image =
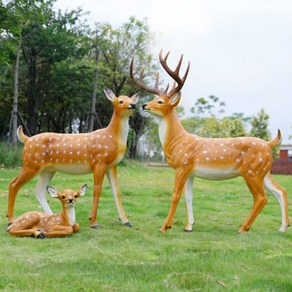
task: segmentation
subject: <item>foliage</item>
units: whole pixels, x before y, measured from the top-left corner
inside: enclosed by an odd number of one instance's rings
[[[23,147],[11,147],[11,145],[9,143],[5,142],[1,142],[0,145],[0,166],[3,167],[9,168],[13,168],[21,166],[22,162],[21,156],[22,148]]]
[[[269,115],[265,113],[265,109],[261,109],[259,113],[255,116],[253,118],[251,122],[252,127],[250,132],[251,136],[258,137],[264,140],[270,140],[271,138],[271,134],[269,130],[268,129],[269,119]]]
[[[238,137],[242,136],[246,136],[246,132],[244,122],[248,120],[248,118],[245,118],[242,113],[238,114],[234,114],[230,117],[219,117],[224,114],[225,110],[225,103],[215,96],[209,96],[210,99],[200,98],[195,102],[195,106],[191,108],[191,111],[194,116],[190,118],[185,119],[181,122],[188,132],[192,132],[200,136],[214,138]]]
[[[173,227],[165,235],[158,232],[167,214],[171,198],[174,176],[173,170],[166,168],[152,168],[130,162],[119,168],[119,180],[123,205],[133,225],[129,229],[119,222],[108,182],[104,183],[98,211],[98,221],[101,227],[97,230],[90,229],[88,218],[92,201],[93,184],[91,175],[79,176],[68,176],[57,173],[51,183],[59,189],[69,188],[78,189],[83,183],[88,183],[89,189],[86,195],[79,200],[76,207],[77,219],[81,227],[80,232],[67,238],[37,240],[30,238],[14,238],[5,232],[6,225],[7,185],[19,170],[0,169],[0,220],[1,230],[0,243],[1,247],[0,262],[0,289],[4,291],[164,291],[291,291],[292,287],[290,276],[292,241],[291,230],[284,234],[278,232],[280,217],[280,208],[276,199],[269,195],[269,201],[252,226],[248,233],[238,235],[237,230],[250,211],[252,197],[242,178],[219,182],[196,179],[194,187],[194,206],[196,223],[193,232],[187,233],[183,231],[185,216],[184,198],[182,198],[176,213]],[[40,210],[34,194],[35,180],[21,189],[16,201],[16,215],[31,210]],[[292,185],[290,176],[275,176],[276,180],[291,193]],[[50,204],[55,212],[61,209],[59,203],[51,199]]]
[[[105,87],[111,88],[117,96],[123,94],[132,95],[141,90],[136,87],[132,82],[129,75],[129,69],[130,61],[135,55],[135,70],[140,71],[146,64],[147,78],[154,75],[156,66],[152,59],[152,55],[150,54],[151,38],[152,37],[146,21],[140,21],[134,17],[130,17],[129,21],[118,28],[114,28],[108,23],[101,23],[97,24],[96,30],[98,37],[98,47],[100,54],[98,65],[98,74],[102,76],[98,84],[99,92]],[[130,119],[131,132],[130,133],[130,138],[128,142],[130,151],[130,157],[135,159],[139,139],[147,129],[148,118],[140,114],[137,110]],[[105,109],[102,100],[98,98],[97,103],[97,110],[98,116],[102,116],[106,112],[112,112],[108,109]],[[107,118],[111,116],[108,113]],[[103,123],[107,124],[108,120]]]
[[[83,132],[87,127],[94,80],[97,73],[97,96],[96,109],[97,115],[104,128],[109,122],[112,111],[110,104],[104,96],[103,89],[107,87],[112,89],[117,96],[121,94],[132,95],[138,90],[129,78],[129,67],[130,61],[135,55],[135,66],[138,71],[146,64],[148,73],[146,83],[157,67],[153,62],[150,51],[152,36],[146,20],[142,21],[130,16],[129,21],[116,28],[108,23],[98,23],[92,31],[82,19],[84,14],[81,8],[63,13],[52,8],[56,0],[35,0],[31,1],[17,0],[9,0],[6,5],[1,3],[0,33],[1,43],[0,64],[1,68],[0,79],[0,102],[1,106],[0,113],[1,126],[0,133],[6,136],[9,130],[9,118],[7,114],[12,110],[12,103],[15,60],[17,50],[21,50],[19,78],[19,112],[31,135],[44,131],[65,132]],[[131,157],[135,156],[137,141],[147,127],[148,119],[137,112],[131,119],[131,134],[133,139],[130,141]],[[101,126],[96,124],[95,129]]]

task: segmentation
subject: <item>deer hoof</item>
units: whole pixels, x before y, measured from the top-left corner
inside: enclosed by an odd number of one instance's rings
[[[187,232],[192,232],[192,229],[184,228],[184,231]]]
[[[160,230],[161,233],[166,233],[167,229],[170,229],[172,227],[170,226],[166,227],[162,227]]]
[[[39,239],[44,239],[45,237],[46,236],[42,233],[38,234],[36,238]]]
[[[94,225],[89,226],[93,229],[99,229],[99,225],[96,224]]]
[[[129,222],[125,223],[124,225],[128,227],[132,227],[132,224]]]

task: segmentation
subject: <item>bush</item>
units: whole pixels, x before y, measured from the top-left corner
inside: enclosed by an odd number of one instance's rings
[[[0,145],[0,163],[1,167],[5,167],[10,168],[21,166],[22,162],[22,158],[21,154],[23,147],[18,145],[17,147],[12,146],[12,144],[5,142],[1,142]]]

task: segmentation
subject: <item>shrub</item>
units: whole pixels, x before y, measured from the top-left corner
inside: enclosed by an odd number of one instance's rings
[[[13,146],[12,145],[12,144],[5,142],[1,142],[0,145],[0,163],[1,167],[6,167],[11,168],[21,166],[22,163],[22,159],[21,154],[23,147],[18,145],[17,147]]]

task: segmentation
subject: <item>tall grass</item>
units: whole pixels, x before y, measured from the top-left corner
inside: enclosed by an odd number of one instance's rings
[[[93,186],[92,175],[78,176],[70,176],[57,173],[52,182],[57,188],[79,188],[83,183],[87,183],[89,187],[88,193],[78,201],[76,206],[77,218],[81,226],[80,232],[67,238],[38,240],[31,238],[14,238],[5,232],[6,220],[7,190],[9,182],[18,173],[18,169],[0,169],[0,224],[1,228],[0,243],[0,290],[15,291],[152,291],[292,291],[291,269],[292,261],[292,239],[291,230],[284,234],[278,232],[281,220],[280,208],[275,198],[269,195],[269,202],[256,220],[248,233],[238,235],[237,230],[250,211],[252,203],[252,197],[242,179],[214,182],[196,179],[194,186],[194,200],[195,224],[193,232],[185,233],[183,229],[186,218],[184,199],[180,202],[175,218],[173,227],[165,234],[159,233],[159,229],[164,221],[168,211],[173,187],[174,173],[171,169],[150,167],[130,162],[119,168],[119,180],[124,208],[134,227],[128,229],[119,222],[108,182],[104,182],[98,213],[99,230],[90,229],[88,217],[91,207]],[[15,211],[17,215],[29,210],[41,210],[33,193],[36,181],[34,180],[21,189],[17,198]],[[288,193],[292,194],[292,181],[290,176],[275,176],[276,180],[287,189]],[[53,210],[57,212],[61,208],[57,201],[51,200],[50,204]]]
[[[0,166],[3,167],[9,168],[16,167],[20,166],[22,162],[21,158],[21,154],[23,147],[21,146],[14,147],[11,143],[5,142],[0,142]]]

